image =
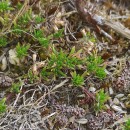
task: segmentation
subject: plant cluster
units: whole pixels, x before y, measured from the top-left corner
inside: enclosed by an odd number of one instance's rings
[[[75,70],[72,74],[71,72],[72,78],[72,84],[77,87],[79,87],[83,85],[84,85],[84,77],[83,76],[76,73],[76,72]]]
[[[7,44],[7,39],[4,37],[0,37],[0,47],[5,47]]]
[[[34,30],[34,37],[37,38],[41,46],[47,48],[49,45],[50,41],[50,37],[45,37],[42,30],[38,29],[40,30]]]
[[[125,124],[124,126],[124,130],[130,130],[130,119],[128,119]]]
[[[35,19],[36,24],[38,24],[45,21],[45,19],[39,15],[37,15],[36,14]]]
[[[10,5],[8,0],[2,0],[0,3],[0,12],[3,12],[14,9],[10,6]]]
[[[62,49],[58,52],[55,48],[53,48],[53,52],[51,53],[50,58],[48,62],[48,66],[47,66],[46,70],[51,70],[49,71],[55,75],[56,76],[60,76],[58,75],[62,76],[66,76],[65,72],[63,72],[67,69],[70,70],[74,70],[76,67],[77,66],[81,64],[82,62],[83,64],[83,59],[81,59],[77,57],[73,54],[77,54],[75,52],[75,48],[72,48],[71,52],[69,54],[65,53]],[[44,67],[42,71],[45,71],[45,69]]]
[[[17,82],[19,83],[16,83],[12,84],[11,91],[12,92],[16,93],[20,93],[20,89],[21,83]]]
[[[31,21],[32,17],[31,18],[32,14],[32,10],[31,9],[25,13],[20,17],[19,16],[18,23],[20,25],[26,25],[30,22],[28,21]]]
[[[22,58],[26,56],[27,56],[27,52],[30,47],[29,43],[28,45],[20,45],[20,43],[18,43],[16,47],[17,57],[21,59]]]
[[[101,79],[104,79],[106,76],[105,68],[102,66],[100,65],[104,62],[103,61],[101,57],[102,56],[92,55],[88,57],[87,60],[87,68],[88,72],[93,73],[91,74],[97,75],[95,76]]]
[[[6,103],[6,98],[2,98],[4,99],[0,100],[0,114],[4,113],[5,111],[6,113],[6,106],[5,101]]]
[[[93,34],[92,36],[90,32],[87,32],[86,37],[85,37],[87,41],[90,41],[94,43],[96,42],[95,36],[94,38]]]
[[[109,95],[108,94],[104,92],[104,89],[100,89],[99,92],[96,93],[96,99],[95,108],[96,112],[99,112],[103,110],[104,108],[105,110],[105,105],[104,105],[109,98]]]

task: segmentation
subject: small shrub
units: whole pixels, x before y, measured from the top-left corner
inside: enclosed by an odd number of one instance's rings
[[[60,75],[64,76],[66,75],[62,72],[63,66],[64,68],[66,64],[65,64],[67,56],[68,55],[64,53],[63,50],[60,50],[60,52],[58,52],[54,49],[53,48],[53,52],[50,56],[49,65],[51,67],[51,71],[57,76]]]
[[[44,47],[48,47],[50,42],[51,41],[47,38],[40,38],[38,39],[40,44]]]
[[[48,80],[48,78],[51,74],[52,73],[48,71],[47,67],[42,69],[40,75],[41,73],[41,75],[44,80]]]
[[[34,30],[34,36],[38,39],[43,37],[43,31],[41,30]]]
[[[32,72],[32,70],[29,70],[28,73],[28,77],[30,81],[30,83],[33,83],[39,80],[39,77]]]
[[[104,89],[100,89],[102,90],[98,90],[100,91],[96,93],[96,101],[95,108],[96,112],[99,112],[103,110],[104,109],[105,109],[104,103],[105,105],[105,103],[109,98],[108,94],[104,92]]]
[[[16,47],[17,56],[18,58],[22,58],[26,56],[27,55],[27,51],[30,47],[29,43],[28,45],[23,45],[23,46],[18,43]]]
[[[46,20],[39,15],[36,15],[35,20],[36,24],[38,24],[45,21]]]
[[[23,4],[19,2],[18,1],[17,8],[19,10],[22,8]]]
[[[13,33],[15,33],[16,35],[20,35],[24,32],[20,31],[22,30],[20,25],[16,24],[14,24],[13,29]]]
[[[124,130],[130,130],[130,119],[128,119],[124,126]]]
[[[8,11],[9,10],[13,10],[12,6],[11,8],[9,4],[10,2],[7,0],[2,0],[0,3],[0,12]]]
[[[48,37],[44,37],[43,35],[43,31],[41,30],[34,30],[34,37],[37,38],[38,42],[39,40],[40,45],[42,45],[42,47],[46,47],[45,48],[49,46],[50,40],[50,38]]]
[[[104,67],[99,66],[103,63],[103,61],[100,56],[99,56],[92,55],[88,57],[87,60],[87,68],[88,72],[89,72],[96,75],[98,78],[103,79],[106,77],[106,73]]]
[[[32,10],[30,9],[29,11],[24,14],[18,19],[18,23],[22,25],[24,25],[28,24],[32,17]]]
[[[106,72],[105,74],[104,68],[100,67],[99,67],[97,68],[96,69],[96,73],[95,74],[98,78],[103,79],[106,77]]]
[[[72,84],[77,87],[79,87],[83,85],[84,85],[84,80],[83,76],[80,75],[76,73],[76,71],[72,73],[71,72],[72,78]]]
[[[53,48],[53,52],[50,56],[50,59],[48,65],[49,63],[49,67],[50,67],[52,72],[57,76],[59,75],[66,76],[64,72],[62,71],[64,70],[71,69],[75,69],[75,67],[83,63],[83,59],[77,58],[76,55],[77,53],[81,53],[79,52],[76,53],[74,49],[74,51],[71,50],[70,54],[65,53],[62,49],[58,52]]]
[[[6,106],[5,101],[6,103],[6,98],[2,98],[4,99],[0,100],[0,114],[4,113],[5,111],[6,113]]]
[[[20,89],[21,83],[14,83],[11,88],[11,92],[18,93],[20,93]]]
[[[53,35],[54,38],[58,38],[63,37],[63,33],[64,29],[60,29],[55,33]]]
[[[7,44],[7,39],[5,37],[1,37],[0,40],[0,47],[5,47]]]
[[[91,41],[91,42],[95,43],[96,41],[95,37],[90,34],[90,32],[87,32],[86,37],[85,37],[87,41]]]

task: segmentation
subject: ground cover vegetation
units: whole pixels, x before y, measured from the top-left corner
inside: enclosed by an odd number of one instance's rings
[[[130,128],[130,44],[130,9],[129,7],[130,3],[126,0],[103,0],[24,0],[1,0],[0,5],[0,130],[4,130],[8,129],[13,130],[33,130],[31,129],[40,130],[92,130],[129,130]]]

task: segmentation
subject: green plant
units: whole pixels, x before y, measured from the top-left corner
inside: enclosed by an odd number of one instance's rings
[[[83,63],[83,59],[81,59],[75,56],[77,55],[77,54],[81,52],[81,49],[80,51],[76,53],[75,50],[76,49],[72,49],[70,53],[70,54],[65,53],[62,49],[58,52],[53,48],[53,52],[50,56],[49,63],[48,62],[50,69],[51,67],[51,71],[57,76],[60,75],[65,76],[65,72],[64,74],[63,70],[68,69],[75,69],[76,65],[77,67],[78,65]]]
[[[106,77],[106,72],[105,74],[104,68],[100,67],[97,67],[96,70],[95,74],[98,78],[103,79]]]
[[[43,31],[39,29],[40,30],[34,30],[34,37],[36,37],[38,39],[43,37]]]
[[[21,31],[21,26],[17,24],[14,24],[13,28],[13,32],[18,35],[20,35],[24,32]]]
[[[5,37],[1,37],[0,40],[0,47],[5,47],[7,44],[7,39]]]
[[[11,92],[18,93],[20,93],[20,89],[21,83],[14,83],[11,88]]]
[[[43,78],[43,79],[47,80],[49,75],[50,75],[50,72],[47,71],[47,68],[44,67],[41,71],[41,73],[40,73]]]
[[[62,71],[63,67],[65,67],[65,63],[67,55],[67,54],[64,53],[63,50],[60,50],[60,52],[57,52],[53,47],[53,52],[50,56],[49,65],[51,67],[51,71],[56,75],[60,75],[65,76],[65,75]]]
[[[63,33],[64,29],[60,29],[55,33],[53,35],[54,38],[59,38],[63,36]]]
[[[125,124],[124,126],[124,130],[130,130],[130,119],[128,119]]]
[[[6,113],[6,107],[7,107],[5,103],[6,102],[6,98],[2,98],[4,99],[0,100],[0,114],[4,113],[5,111]]]
[[[34,83],[35,82],[40,78],[31,71],[33,70],[29,70],[28,72],[28,76],[30,81],[30,83]]]
[[[90,32],[87,32],[86,37],[85,37],[87,41],[90,41],[94,43],[96,42],[96,40],[94,36],[92,36]]]
[[[71,72],[72,78],[72,84],[77,87],[79,87],[83,85],[84,85],[84,77],[76,73],[76,72],[75,70],[72,74]]]
[[[36,15],[35,20],[36,24],[38,24],[45,21],[46,20],[39,15]]]
[[[17,7],[19,11],[22,7],[23,5],[23,4],[19,2],[18,1]]]
[[[81,49],[76,52],[75,47],[73,47],[70,52],[67,56],[66,62],[66,66],[71,69],[75,69],[75,66],[82,65],[84,64],[85,60],[86,59],[80,58],[79,54],[80,55],[82,53],[82,49]]]
[[[89,72],[96,75],[98,78],[103,79],[107,76],[106,75],[105,68],[100,65],[104,62],[103,61],[100,56],[92,55],[88,57],[87,60],[87,68],[88,72]]]
[[[24,25],[29,24],[27,23],[31,20],[32,16],[32,10],[30,9],[29,11],[24,14],[18,19],[18,23],[22,25]]]
[[[37,38],[41,46],[42,44],[42,47],[48,47],[50,42],[50,38],[48,37],[44,37],[43,35],[43,31],[41,30],[34,30],[34,37]]]
[[[96,94],[96,101],[95,108],[96,112],[99,112],[103,110],[104,108],[105,110],[105,105],[104,105],[107,100],[109,99],[109,95],[108,94],[104,92],[104,89],[100,89]]]
[[[9,6],[11,5],[8,3],[11,3],[7,0],[2,0],[0,3],[0,12],[8,11],[9,10],[13,10],[13,8]]]
[[[50,42],[49,38],[43,38],[45,37],[41,38],[38,39],[40,44],[44,47],[48,47]]]
[[[22,58],[27,55],[27,51],[30,47],[29,43],[28,45],[20,45],[20,43],[18,43],[16,47],[17,56],[18,58]]]

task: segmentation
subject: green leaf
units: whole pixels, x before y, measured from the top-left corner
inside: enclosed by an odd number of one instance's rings
[[[18,43],[16,47],[17,56],[18,58],[22,58],[26,56],[27,56],[27,52],[30,47],[29,43],[28,45],[20,45],[20,43]]]
[[[72,74],[71,72],[72,78],[72,84],[77,87],[82,87],[80,86],[84,85],[84,80],[83,76],[76,73],[76,72],[75,70]]]
[[[4,37],[0,37],[0,47],[5,47],[7,44],[7,39]]]
[[[6,106],[5,101],[6,103],[6,98],[2,98],[4,99],[0,100],[0,114],[4,113],[5,111],[6,113]]]
[[[55,33],[53,35],[54,38],[59,38],[63,36],[63,33],[64,29],[60,29]]]
[[[105,109],[105,106],[104,105],[109,98],[109,95],[108,94],[104,92],[104,89],[100,89],[98,93],[96,93],[96,99],[97,103],[95,105],[95,110],[98,112],[103,111],[101,110]]]

